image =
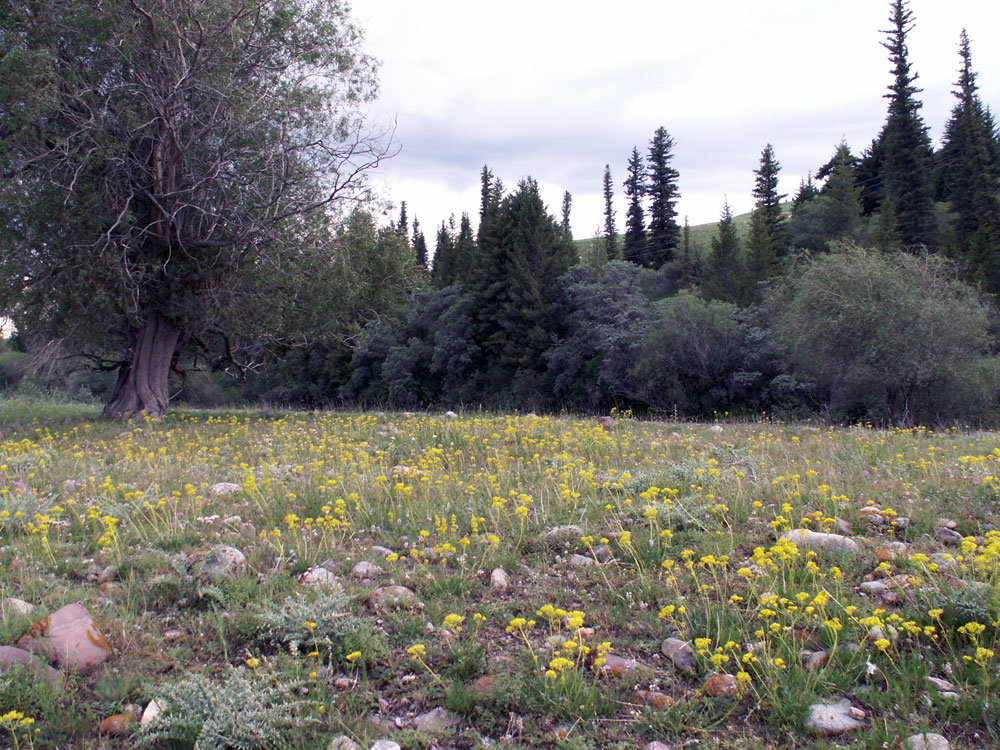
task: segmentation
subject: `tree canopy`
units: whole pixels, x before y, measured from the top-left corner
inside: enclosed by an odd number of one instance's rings
[[[358,105],[374,96],[376,64],[362,50],[362,36],[340,0],[318,3],[297,0],[138,0],[101,4],[59,0],[19,3],[0,3],[0,58],[5,86],[0,101],[0,160],[4,176],[0,208],[0,233],[6,249],[0,260],[0,305],[31,321],[36,331],[80,347],[107,367],[120,366],[118,386],[106,410],[111,415],[161,414],[168,404],[168,371],[183,354],[231,355],[240,336],[263,336],[282,327],[274,319],[284,305],[294,305],[303,268],[313,273],[338,261],[328,256],[332,215],[364,196],[364,174],[385,156],[385,140],[367,135]]]

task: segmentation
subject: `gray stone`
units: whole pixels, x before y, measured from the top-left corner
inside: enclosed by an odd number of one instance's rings
[[[959,533],[949,528],[942,526],[934,528],[934,533],[936,538],[943,543],[950,546],[960,546],[963,540],[963,536]]]
[[[446,419],[453,420],[458,419],[458,414],[453,411],[449,411],[444,412],[444,416]]]
[[[369,750],[401,750],[401,746],[396,742],[388,740],[378,740],[370,746]]]
[[[371,548],[372,551],[384,557],[388,557],[389,555],[394,554],[393,550],[385,547],[376,545]]]
[[[575,524],[558,526],[551,529],[545,533],[544,538],[545,542],[554,545],[562,545],[579,542],[583,535],[583,530]]]
[[[345,735],[340,735],[332,739],[328,747],[328,750],[361,750],[360,746],[355,742]]]
[[[504,590],[508,588],[510,584],[508,574],[503,569],[498,567],[492,571],[490,579],[490,587],[496,590]]]
[[[384,572],[383,568],[377,565],[367,561],[360,561],[352,567],[350,573],[351,577],[362,580],[372,578]]]
[[[653,741],[645,745],[643,750],[672,750],[671,746],[659,741]]]
[[[35,609],[34,605],[17,598],[7,598],[0,601],[0,619],[6,620],[9,616],[30,616],[34,613]]]
[[[412,590],[404,586],[395,585],[378,588],[372,592],[369,602],[373,610],[382,611],[400,608],[421,608],[422,604]]]
[[[860,589],[866,593],[876,596],[880,596],[886,592],[887,588],[885,581],[879,580],[873,581],[865,581],[860,584]]]
[[[578,554],[571,554],[568,559],[569,564],[576,567],[581,567],[594,566],[598,564],[594,558]]]
[[[313,566],[300,575],[298,580],[301,585],[315,587],[332,587],[338,583],[337,578],[332,571],[322,566]]]
[[[242,486],[238,484],[230,482],[220,482],[210,486],[209,491],[209,495],[212,497],[224,497],[242,492],[243,490]]]
[[[246,559],[242,552],[234,547],[223,546],[207,555],[197,551],[187,557],[187,567],[196,574],[207,578],[213,581],[221,581],[232,577],[246,570]]]
[[[833,704],[822,703],[810,705],[808,717],[804,726],[822,736],[832,736],[856,730],[865,725],[856,715],[858,709],[853,709],[850,699],[845,698],[838,702]]]
[[[667,638],[663,643],[661,647],[662,653],[670,659],[676,669],[691,675],[695,674],[695,655],[691,645],[682,640],[675,638]]]
[[[820,549],[840,553],[855,553],[859,552],[859,547],[854,540],[839,534],[816,532],[806,529],[792,529],[784,534],[783,538],[795,543],[800,547],[811,549]]]
[[[936,733],[924,733],[911,736],[905,740],[904,747],[908,750],[950,750],[950,742],[943,736]]]
[[[142,713],[140,720],[140,727],[145,728],[155,722],[162,713],[163,708],[156,700],[151,700]]]
[[[945,679],[928,676],[926,679],[929,686],[939,692],[955,692],[955,687],[952,683]]]
[[[438,707],[418,716],[414,720],[414,725],[417,730],[426,734],[435,735],[445,734],[455,727],[459,722],[458,716],[447,710],[441,707]]]

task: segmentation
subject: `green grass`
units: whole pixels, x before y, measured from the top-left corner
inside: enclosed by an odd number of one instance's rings
[[[364,744],[386,736],[413,748],[433,741],[413,728],[412,717],[441,705],[460,715],[460,724],[444,741],[462,749],[498,742],[511,747],[569,746],[633,748],[651,740],[697,740],[723,748],[879,747],[902,732],[939,731],[960,747],[988,747],[999,742],[1000,536],[995,509],[1000,496],[1000,436],[991,432],[863,429],[757,422],[707,425],[621,420],[609,431],[590,419],[471,414],[452,420],[436,415],[176,411],[163,420],[121,424],[99,420],[99,407],[0,400],[0,596],[32,601],[40,617],[73,600],[87,605],[114,650],[108,663],[53,692],[18,677],[0,677],[0,716],[15,710],[35,720],[37,747],[191,747],[204,726],[228,726],[238,714],[202,712],[197,692],[229,690],[201,677],[230,674],[234,700],[277,699],[282,710],[249,712],[268,742],[318,750],[342,732]],[[167,714],[177,732],[131,733],[120,740],[97,735],[99,720],[158,696],[171,697],[188,715]],[[852,737],[822,740],[802,726],[809,703],[847,697],[867,713],[865,729]],[[779,539],[788,528],[835,529],[835,516],[851,522],[860,552],[847,557],[797,548]],[[208,581],[188,557],[232,545],[246,554],[246,569],[227,580]],[[412,588],[420,606],[374,611],[368,602],[374,588],[392,583]],[[686,639],[695,650],[695,674],[680,673],[659,650],[668,635]],[[343,592],[303,589],[297,575],[323,562],[338,573]],[[713,671],[735,676],[741,688],[730,696],[703,693]],[[0,646],[14,643],[34,619],[13,617],[0,621]],[[945,515],[956,522],[963,545],[947,548],[932,531]],[[862,581],[903,576],[887,600],[862,592]],[[927,675],[951,680],[959,698],[944,701],[925,684]],[[377,563],[384,571],[369,581],[348,574],[359,559]],[[581,531],[554,545],[542,539],[550,528],[573,524]],[[601,668],[610,655],[634,660],[632,671],[616,675]],[[488,585],[493,567],[504,567],[513,583],[506,591]],[[216,497],[210,488],[221,481],[241,484],[240,493]],[[604,559],[600,565],[574,567],[567,562],[572,553]],[[871,503],[887,521],[871,525],[858,510]],[[802,653],[826,651],[827,661],[810,670]],[[659,696],[659,708],[641,704],[636,687]],[[890,560],[891,542],[906,543],[902,556]]]

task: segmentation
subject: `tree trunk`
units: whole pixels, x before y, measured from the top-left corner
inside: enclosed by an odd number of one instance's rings
[[[148,416],[159,417],[165,413],[169,400],[168,379],[170,367],[181,334],[166,317],[154,311],[140,330],[133,352],[131,362],[122,365],[113,395],[105,407],[104,414],[109,417],[122,420],[129,419],[145,412]]]

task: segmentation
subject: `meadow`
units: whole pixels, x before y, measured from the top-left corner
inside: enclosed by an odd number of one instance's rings
[[[72,602],[84,605],[109,646],[106,660],[86,671],[64,669],[57,684],[17,667],[0,671],[0,744],[20,748],[366,748],[387,739],[404,748],[543,747],[592,748],[695,747],[742,748],[897,748],[924,731],[942,735],[956,748],[1000,747],[1000,438],[993,432],[964,429],[885,430],[770,421],[703,423],[536,415],[239,411],[174,411],[161,420],[103,421],[97,407],[0,399],[0,646],[12,646],[41,618]],[[843,707],[848,725],[837,732],[812,725],[819,704]]]

